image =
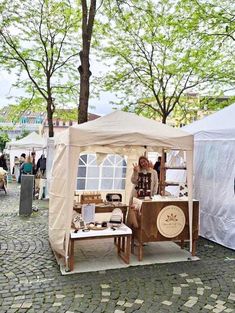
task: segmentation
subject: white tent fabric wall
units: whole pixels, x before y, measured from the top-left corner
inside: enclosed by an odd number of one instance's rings
[[[75,126],[73,126],[58,135],[55,139],[55,154],[53,163],[52,174],[49,193],[50,197],[49,210],[49,237],[51,245],[57,256],[63,256],[67,261],[69,239],[72,216],[74,191],[76,187],[77,166],[80,153],[107,153],[124,155],[128,156],[129,170],[127,170],[127,179],[129,179],[131,168],[130,164],[137,156],[142,154],[146,147],[153,151],[158,151],[162,148],[169,148],[181,149],[187,151],[188,163],[188,180],[191,181],[192,175],[193,136],[185,132],[143,117],[130,113],[116,111],[99,119]],[[189,216],[192,216],[192,184],[189,185]],[[126,194],[129,195],[132,187],[128,182],[127,187]],[[191,238],[192,239],[192,232],[190,230]],[[189,228],[192,229],[192,224]],[[190,246],[192,247],[192,240]]]
[[[54,149],[55,151],[54,142],[54,137],[51,137],[47,138],[47,150],[46,157],[47,155],[46,164],[46,176],[47,180],[46,191],[46,198],[50,197],[49,196],[48,192],[50,187],[51,173],[54,156]]]
[[[235,104],[234,104],[201,120],[182,128],[182,129],[194,134],[195,145],[194,154],[194,197],[200,201],[200,235],[206,238],[230,248],[235,249],[235,122]]]
[[[230,248],[235,249],[235,198],[234,194],[235,162],[235,140],[231,141],[223,141],[209,140],[199,141],[201,140],[195,142],[195,178],[194,182],[195,192],[195,196],[200,202],[200,235]]]

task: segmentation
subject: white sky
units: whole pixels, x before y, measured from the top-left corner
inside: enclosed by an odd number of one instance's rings
[[[7,105],[11,103],[12,101],[11,99],[7,99],[8,96],[21,95],[23,95],[23,92],[17,89],[13,88],[12,89],[12,84],[15,80],[15,78],[14,74],[9,74],[5,71],[0,70],[0,108]],[[115,96],[111,93],[106,92],[102,92],[99,99],[90,99],[90,104],[96,108],[92,109],[89,109],[89,112],[94,113],[100,115],[104,115],[109,113],[113,111],[110,102],[115,100]]]

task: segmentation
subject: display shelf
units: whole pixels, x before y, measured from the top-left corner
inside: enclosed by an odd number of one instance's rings
[[[165,194],[165,187],[168,186],[180,186],[178,185],[182,182],[174,182],[166,181],[166,171],[169,170],[187,170],[186,166],[170,166],[167,164],[166,163],[166,152],[163,148],[162,153],[162,155],[160,167],[160,171],[159,188],[159,192],[163,197]]]
[[[162,183],[162,185],[167,186],[179,186],[180,182],[168,182],[166,181]]]

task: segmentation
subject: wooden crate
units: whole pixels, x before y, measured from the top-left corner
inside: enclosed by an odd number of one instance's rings
[[[82,194],[80,197],[80,203],[83,204],[96,203],[94,204],[102,203],[103,201],[101,197],[101,194]]]

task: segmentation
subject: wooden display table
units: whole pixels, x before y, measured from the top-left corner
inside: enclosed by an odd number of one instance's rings
[[[70,271],[73,271],[74,267],[74,244],[76,240],[89,240],[93,239],[112,238],[116,239],[117,243],[116,245],[117,247],[117,252],[118,254],[125,263],[129,264],[130,260],[130,246],[131,242],[132,230],[124,224],[123,223],[120,227],[113,229],[109,227],[105,229],[101,230],[92,230],[86,231],[80,230],[76,232],[72,231],[71,231],[70,235],[69,258],[69,267]]]
[[[108,203],[96,204],[95,207],[95,213],[111,213],[115,208],[119,208],[122,210],[123,216],[123,221],[125,224],[127,212],[128,206],[125,204],[121,203],[117,203],[113,202],[115,203]],[[79,213],[81,213],[81,204],[76,205],[72,208]]]
[[[160,200],[141,201],[134,198],[134,204],[139,207],[139,211],[137,214],[138,227],[132,228],[133,232],[132,243],[132,253],[134,250],[134,240],[138,242],[138,256],[139,260],[142,260],[143,254],[143,245],[145,242],[168,241],[180,241],[182,248],[185,240],[186,241],[190,240],[189,225],[188,200],[182,200],[182,198],[178,198],[162,197]],[[195,200],[193,202],[193,208],[192,239],[192,254],[194,257],[196,250],[196,241],[198,238],[198,233],[199,227],[198,223],[199,219],[199,202]]]

